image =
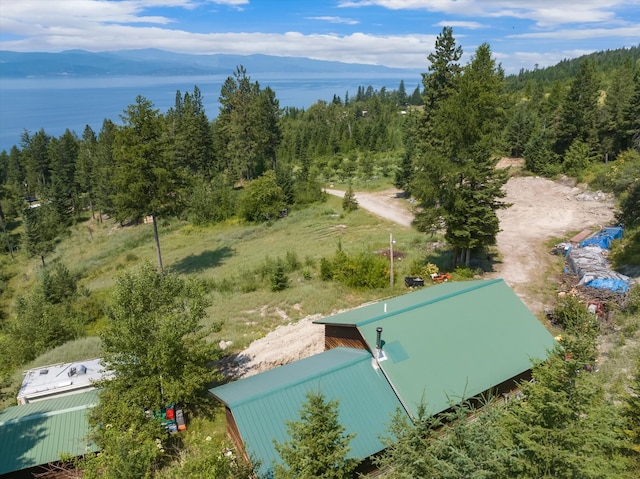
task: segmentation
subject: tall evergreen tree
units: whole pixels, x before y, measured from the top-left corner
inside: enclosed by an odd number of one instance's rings
[[[220,100],[220,112],[216,121],[216,131],[219,137],[217,141],[221,150],[222,160],[229,177],[233,180],[243,179],[250,180],[260,175],[267,167],[274,168],[275,154],[280,138],[277,119],[279,114],[279,107],[273,91],[269,87],[262,92],[258,82],[252,83],[243,66],[238,66],[233,76],[227,78],[221,89]]]
[[[623,122],[625,138],[630,147],[640,152],[640,68],[637,68],[633,77],[633,83],[634,87],[632,96],[624,113],[624,118]]]
[[[22,146],[21,160],[24,168],[25,174],[24,186],[25,190],[25,196],[30,197],[35,197],[44,193],[49,184],[51,176],[49,154],[49,144],[51,137],[45,133],[44,129],[40,129],[36,134],[32,135],[25,131],[22,136],[21,142]]]
[[[135,103],[128,106],[121,118],[124,125],[115,132],[114,147],[115,177],[116,193],[114,199],[116,218],[122,221],[128,219],[137,218],[148,215],[152,217],[159,268],[163,268],[157,225],[157,217],[167,205],[170,194],[176,194],[175,186],[177,173],[166,160],[163,142],[163,121],[158,111],[151,102],[142,96],[138,96]]]
[[[179,90],[176,95],[176,104],[166,115],[167,127],[174,144],[175,161],[178,166],[186,170],[191,174],[201,174],[210,179],[214,173],[213,164],[213,140],[211,127],[204,108],[202,95],[199,87],[195,86],[192,93],[186,92],[182,96]]]
[[[80,205],[89,207],[94,218],[94,200],[95,196],[94,179],[94,173],[97,161],[97,153],[98,143],[96,135],[90,126],[86,125],[82,138],[79,142],[79,147],[75,173],[74,180],[78,194],[81,198]]]
[[[630,147],[629,137],[628,137],[625,126],[625,114],[629,108],[633,97],[634,87],[633,79],[634,75],[634,70],[631,58],[627,58],[623,64],[613,73],[613,77],[609,88],[607,89],[604,106],[601,110],[601,114],[598,120],[598,128],[600,132],[600,142],[603,154],[614,158],[622,151]],[[640,116],[640,109],[638,109],[636,116]]]
[[[496,210],[505,206],[499,199],[505,197],[501,188],[507,179],[506,171],[495,170],[496,159],[492,155],[498,148],[504,109],[503,88],[503,71],[491,56],[491,50],[487,44],[483,44],[477,50],[470,63],[465,67],[463,75],[447,88],[438,103],[434,103],[432,114],[426,115],[426,128],[421,130],[422,139],[421,154],[417,159],[412,191],[425,208],[416,217],[416,224],[422,231],[431,231],[444,221],[446,228],[446,236],[456,252],[460,252],[468,266],[472,249],[494,244],[499,227]],[[454,254],[454,266],[459,255]]]
[[[595,63],[591,60],[584,60],[580,64],[566,96],[562,104],[562,111],[556,144],[556,152],[563,156],[575,139],[588,143],[592,150],[596,150],[597,136],[597,128],[596,124],[598,107],[598,100],[600,95],[601,83],[597,72]]]
[[[51,182],[47,190],[46,199],[52,203],[56,209],[58,216],[65,226],[69,224],[74,206],[76,194],[74,190],[74,180],[78,151],[78,141],[76,135],[67,129],[63,135],[59,138],[52,138],[49,147],[49,151],[51,175]]]
[[[55,241],[60,232],[60,221],[54,207],[48,203],[43,203],[42,205],[30,208],[25,208],[23,215],[24,227],[24,244],[29,255],[39,257],[44,268],[45,266],[45,257],[55,249]]]
[[[114,158],[114,144],[117,127],[111,120],[105,119],[100,130],[96,147],[96,154],[92,177],[96,207],[99,212],[99,218],[102,222],[102,213],[110,214],[114,212],[114,199],[116,195],[115,161]]]

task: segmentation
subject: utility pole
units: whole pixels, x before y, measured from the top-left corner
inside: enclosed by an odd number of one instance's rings
[[[394,261],[393,246],[394,242],[392,233],[390,233],[390,246],[389,250],[390,264],[390,285],[392,289],[394,286]]]

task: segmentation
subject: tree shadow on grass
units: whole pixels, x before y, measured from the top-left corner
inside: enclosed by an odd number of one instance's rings
[[[205,251],[196,255],[190,255],[182,259],[173,265],[172,265],[170,269],[178,273],[191,273],[198,272],[221,265],[225,259],[229,258],[234,254],[234,250],[227,246],[225,246],[214,250]]]

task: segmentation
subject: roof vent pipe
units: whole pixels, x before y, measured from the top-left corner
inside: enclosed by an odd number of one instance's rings
[[[376,343],[376,348],[377,350],[381,350],[382,347],[381,334],[383,330],[383,328],[381,327],[377,327],[376,330],[377,334]]]

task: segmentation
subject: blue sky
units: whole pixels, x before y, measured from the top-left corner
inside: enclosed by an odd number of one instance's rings
[[[463,46],[465,63],[481,43],[489,43],[495,57],[508,73],[552,65],[566,58],[572,58],[595,51],[640,45],[640,0],[278,0],[3,0],[0,4],[0,50],[54,52],[73,49],[101,51],[152,48],[195,54],[229,53],[245,55],[256,53],[284,56],[299,56],[325,60],[385,65],[394,67],[426,70],[428,54],[433,50],[435,39],[444,26],[451,26],[458,44]]]

